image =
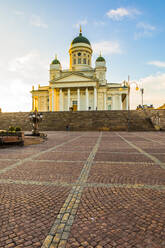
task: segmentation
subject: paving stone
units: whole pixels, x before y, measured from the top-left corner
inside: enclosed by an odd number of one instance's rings
[[[24,248],[28,246],[33,247],[33,242],[38,244],[43,242],[57,215],[64,202],[65,198],[70,190],[69,188],[43,186],[19,185],[5,185],[0,184],[0,191],[4,193],[0,195],[0,213],[1,217],[0,222],[0,226],[7,229],[10,225],[11,228],[9,233],[4,231],[0,228],[0,237],[7,238],[9,235],[10,239],[5,240],[6,245],[11,244],[15,241],[13,246],[7,246],[12,247],[23,245]],[[1,245],[3,241],[0,239],[0,247],[2,247]],[[19,238],[17,240],[15,236]],[[35,245],[37,248],[37,244],[35,244]],[[34,235],[35,239],[33,240]]]
[[[100,134],[99,132],[48,132],[48,141],[35,146],[0,150],[0,173],[0,190],[0,216],[0,247],[27,248],[38,247],[42,248],[69,247],[126,248],[165,248],[165,199],[164,195],[165,187],[165,162],[164,158],[165,150],[165,132],[101,132],[102,137],[95,155],[90,153],[94,148]],[[25,161],[35,154],[31,161]],[[64,223],[60,223],[63,218]]]

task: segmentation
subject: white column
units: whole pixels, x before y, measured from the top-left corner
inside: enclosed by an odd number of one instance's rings
[[[80,88],[77,88],[77,104],[78,102],[77,109],[79,112],[80,108]]]
[[[86,88],[86,110],[88,110],[89,105],[88,92],[88,88]]]
[[[127,94],[125,99],[126,103],[125,102],[126,110],[128,110],[128,94]]]
[[[69,112],[70,104],[70,88],[68,88],[68,110]]]
[[[122,94],[119,94],[118,98],[119,100],[118,99],[119,103],[118,102],[119,106],[118,104],[119,108],[117,109],[122,110]]]
[[[112,110],[115,110],[115,95],[112,95]]]
[[[63,101],[62,88],[60,88],[60,100],[59,98],[60,102],[60,111],[63,111]]]
[[[116,109],[114,107],[114,95],[112,95],[112,110]]]
[[[52,86],[52,113],[54,110],[54,88]]]
[[[97,90],[95,86],[94,88],[94,110],[98,109],[97,108]]]
[[[106,104],[107,106],[106,102],[107,104],[106,97],[106,92],[104,92],[104,110],[107,110],[107,107]]]

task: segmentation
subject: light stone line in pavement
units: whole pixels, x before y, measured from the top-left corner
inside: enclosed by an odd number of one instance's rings
[[[52,182],[46,181],[48,182],[44,181],[43,182],[39,181],[25,180],[21,180],[5,179],[0,179],[0,184],[15,184],[30,185],[48,186],[56,186],[71,187],[75,185],[75,183],[70,183],[59,181]]]
[[[112,188],[116,188],[114,187],[121,188],[127,188],[148,189],[161,190],[165,190],[165,185],[156,185],[140,184],[118,184],[116,183],[112,184],[114,183],[110,184],[98,183],[87,183],[83,186],[86,187],[97,187]]]
[[[134,134],[135,137],[140,137],[146,140],[151,141],[157,143],[161,145],[165,145],[165,143],[161,142],[162,141],[157,141],[150,138],[144,137],[143,137],[140,135],[141,136],[137,135]]]
[[[52,153],[56,152],[57,153],[66,153],[64,152],[73,153],[88,153],[89,151],[90,150],[82,151],[77,151],[71,150],[67,150],[63,149],[65,150],[62,150],[58,151],[60,150],[56,151],[52,151]],[[92,150],[92,149],[91,148],[91,150]]]
[[[61,248],[65,248],[66,246],[67,240],[69,236],[71,227],[74,221],[76,214],[81,198],[84,187],[80,184],[82,184],[86,183],[92,164],[94,158],[98,149],[102,135],[102,132],[101,132],[94,147],[93,148],[81,172],[79,177],[76,182],[76,185],[72,187],[72,188],[64,204],[60,210],[60,211],[51,229],[43,244],[41,248],[54,248],[58,247]]]
[[[53,150],[64,145],[73,141],[83,136],[84,135],[80,135],[80,136],[74,138],[69,140],[69,141],[64,142],[58,145],[52,146],[54,147],[49,148],[46,150],[39,152],[36,154],[29,156],[28,158],[22,159],[15,163],[5,168],[0,170],[0,174],[2,174],[20,165],[21,165],[26,162],[30,161],[36,157],[38,157],[40,155],[44,154]]]
[[[139,165],[137,164],[148,165],[153,165],[156,163],[150,162],[137,162],[131,161],[133,162],[128,161],[128,162],[114,161],[94,161],[94,163],[98,163],[109,164],[124,164],[122,165],[128,164],[132,164]],[[165,165],[165,163],[161,163],[164,165]]]
[[[3,161],[1,162],[6,161],[10,161],[15,162],[16,161],[20,161],[22,159],[0,159],[0,161]]]
[[[96,154],[104,153],[107,154],[125,154],[126,152],[127,151],[123,152],[112,152],[114,151],[108,152],[100,151]],[[140,153],[136,152],[130,152],[127,154],[136,154],[136,155]]]
[[[143,150],[137,146],[135,145],[131,142],[126,139],[119,134],[117,133],[118,136],[128,144],[132,147],[139,151],[139,152],[149,158],[153,161],[154,161],[156,165],[157,164],[163,169],[165,169],[165,167],[164,163],[162,163],[159,159],[158,160],[155,156],[151,155]]]
[[[80,160],[82,161],[76,160],[78,161],[74,160],[76,161],[69,160],[65,161],[67,160],[62,161],[64,160],[32,160],[30,161],[37,162],[48,162],[49,164],[49,162],[53,163],[51,162],[56,163],[81,163],[87,161],[85,160]]]
[[[23,180],[2,179],[1,179],[0,180],[0,184],[13,184],[32,185],[45,186],[49,186],[58,187],[56,186],[65,187],[72,187],[79,186],[85,188],[85,187],[90,188],[88,187],[97,188],[103,187],[106,188],[116,188],[114,187],[121,188],[141,188],[159,190],[165,190],[165,185],[157,185],[139,184],[123,184],[113,183],[109,184],[101,183],[78,183],[80,184],[74,183],[70,183],[58,181],[54,182],[48,182],[42,181],[44,182],[39,181]]]

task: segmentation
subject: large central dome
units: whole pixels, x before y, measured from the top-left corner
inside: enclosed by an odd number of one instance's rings
[[[70,69],[75,70],[85,70],[91,68],[91,64],[92,48],[90,43],[88,39],[82,35],[82,31],[80,26],[80,31],[79,35],[75,38],[74,38],[72,42],[69,50],[70,58]]]
[[[79,36],[78,36],[75,38],[74,39],[71,44],[72,45],[78,43],[85,43],[91,45],[89,41],[86,37],[82,36],[82,32],[80,30]]]

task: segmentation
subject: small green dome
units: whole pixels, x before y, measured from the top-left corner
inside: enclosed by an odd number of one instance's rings
[[[86,37],[82,36],[82,33],[80,32],[79,36],[78,36],[72,41],[71,45],[78,43],[85,43],[89,45],[91,45],[89,41]]]
[[[60,62],[56,57],[52,62],[52,64],[60,64]]]
[[[105,62],[105,59],[101,56],[99,56],[96,60],[96,62]]]

